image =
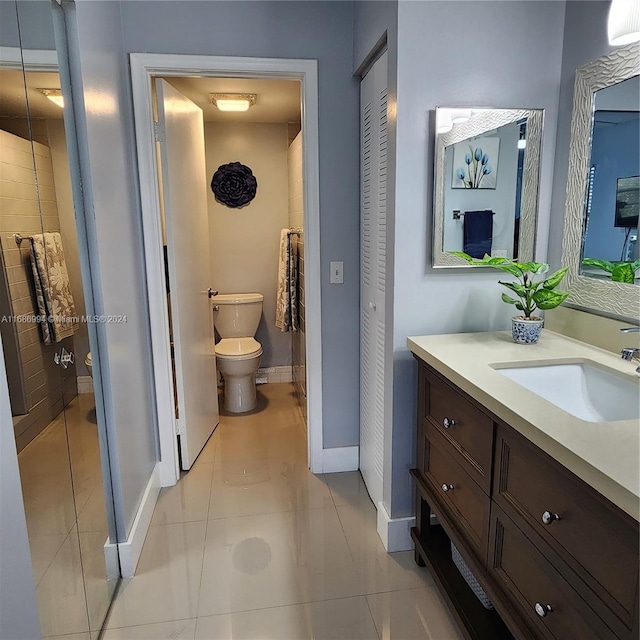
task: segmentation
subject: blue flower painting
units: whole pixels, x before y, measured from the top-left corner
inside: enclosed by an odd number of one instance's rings
[[[500,137],[487,137],[473,140],[466,140],[454,145],[453,160],[453,169],[452,188],[475,189],[496,189]]]

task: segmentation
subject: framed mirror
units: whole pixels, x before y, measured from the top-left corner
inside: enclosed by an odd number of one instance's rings
[[[640,256],[638,246],[638,216],[640,185],[639,121],[640,111],[640,46],[636,44],[618,48],[606,55],[577,69],[575,80],[562,258],[562,265],[569,267],[566,285],[571,294],[566,302],[585,309],[626,318],[637,318],[640,307],[640,280],[634,277],[631,267],[619,268],[617,273],[610,271],[612,263],[626,262],[631,265]],[[628,282],[619,281],[626,268]]]
[[[436,130],[434,175],[434,227],[432,261],[433,267],[471,267],[468,263],[448,252],[461,251],[480,258],[486,254],[528,261],[534,257],[543,114],[542,109],[476,109],[440,107],[436,109]]]

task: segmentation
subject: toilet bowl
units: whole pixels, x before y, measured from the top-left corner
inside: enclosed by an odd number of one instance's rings
[[[259,342],[255,340],[254,336],[261,318],[263,298],[262,294],[251,293],[247,294],[222,294],[211,297],[214,317],[214,326],[221,340],[215,345],[216,363],[224,382],[224,408],[231,413],[244,413],[255,409],[257,402],[255,378],[263,351]]]
[[[84,363],[90,376],[92,377],[92,359],[91,352],[89,352],[86,357]]]
[[[261,345],[254,338],[227,338],[220,341],[215,348],[217,366],[223,377],[224,383],[224,405],[226,410],[233,413],[242,413],[250,411],[256,407],[257,401],[255,378],[263,351]]]

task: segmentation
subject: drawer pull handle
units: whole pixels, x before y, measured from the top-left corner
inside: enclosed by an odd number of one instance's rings
[[[447,429],[448,429],[458,423],[453,419],[451,419],[447,417],[446,416],[443,420],[443,426]]]
[[[542,515],[542,521],[545,525],[549,525],[553,523],[554,521],[562,519],[561,518],[560,514],[553,513],[549,511],[545,511]]]
[[[537,615],[543,618],[553,611],[552,605],[546,604],[536,603],[534,608]]]
[[[441,488],[444,492],[448,492],[453,490],[454,489],[454,485],[452,484],[444,483]]]

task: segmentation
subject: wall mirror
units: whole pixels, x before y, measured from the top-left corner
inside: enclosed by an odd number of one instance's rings
[[[441,107],[436,109],[436,123],[434,197],[434,228],[432,260],[433,267],[471,267],[468,263],[450,254],[451,251],[463,251],[475,257],[482,257],[486,254],[525,261],[532,260],[534,256],[543,114],[541,109],[476,109]]]
[[[570,146],[562,264],[569,267],[566,283],[571,293],[568,302],[580,307],[628,318],[637,318],[640,307],[640,279],[634,276],[632,268],[622,265],[611,271],[613,263],[632,263],[640,257],[638,245],[638,213],[640,205],[640,152],[638,143],[640,132],[640,47],[636,44],[619,48],[576,70]]]

